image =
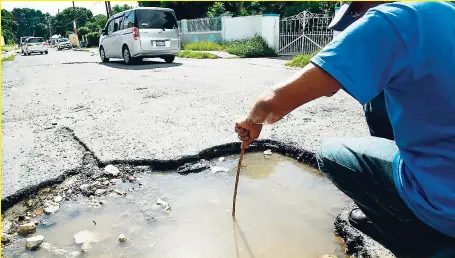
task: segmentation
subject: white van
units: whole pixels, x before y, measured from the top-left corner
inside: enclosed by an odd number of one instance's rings
[[[150,57],[156,57],[163,58],[166,63],[172,63],[180,50],[180,36],[176,17],[174,11],[168,8],[146,7],[140,7],[119,13],[113,16],[108,20],[100,38],[99,45],[99,51],[102,62],[108,62],[110,58],[122,58],[126,64],[131,64],[135,62],[140,62],[143,58]]]

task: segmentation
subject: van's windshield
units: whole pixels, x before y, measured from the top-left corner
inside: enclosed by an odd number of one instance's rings
[[[178,27],[176,19],[172,11],[156,10],[148,10],[146,9],[142,10],[138,9],[136,14],[137,16],[138,29],[175,29]]]

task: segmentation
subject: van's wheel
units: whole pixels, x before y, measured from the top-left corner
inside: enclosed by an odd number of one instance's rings
[[[48,50],[47,51],[46,49],[45,54],[48,54]]]
[[[164,57],[165,62],[168,63],[173,63],[174,59],[175,61],[175,56],[168,56]]]
[[[104,62],[108,62],[109,60],[110,59],[106,57],[105,52],[103,47],[100,47],[99,54],[100,52],[100,57],[103,63]]]
[[[131,55],[128,47],[126,46],[124,46],[122,50],[122,53],[125,64],[129,65],[133,63],[134,63],[135,60],[132,57],[131,59]]]

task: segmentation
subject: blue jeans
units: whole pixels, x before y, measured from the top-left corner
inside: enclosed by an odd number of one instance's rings
[[[393,244],[381,242],[392,250],[397,248],[393,245],[398,244],[400,248],[411,250],[419,250],[418,254],[423,254],[427,252],[433,252],[434,247],[431,247],[431,243],[442,244],[449,243],[455,243],[453,239],[428,226],[419,220],[401,199],[394,184],[392,164],[393,159],[398,150],[394,141],[382,138],[368,136],[360,138],[332,139],[324,142],[317,156],[318,164],[321,171],[325,173],[338,188],[351,198],[379,230],[385,239],[392,239]],[[423,246],[426,250],[420,250]],[[427,254],[421,257],[428,257]]]

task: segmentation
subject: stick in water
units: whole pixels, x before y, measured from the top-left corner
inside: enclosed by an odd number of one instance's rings
[[[238,184],[239,180],[239,176],[241,164],[243,159],[245,149],[243,145],[244,144],[242,144],[239,161],[238,160],[238,164],[236,176],[235,185],[233,198],[232,215],[234,218],[235,216],[236,200]]]

